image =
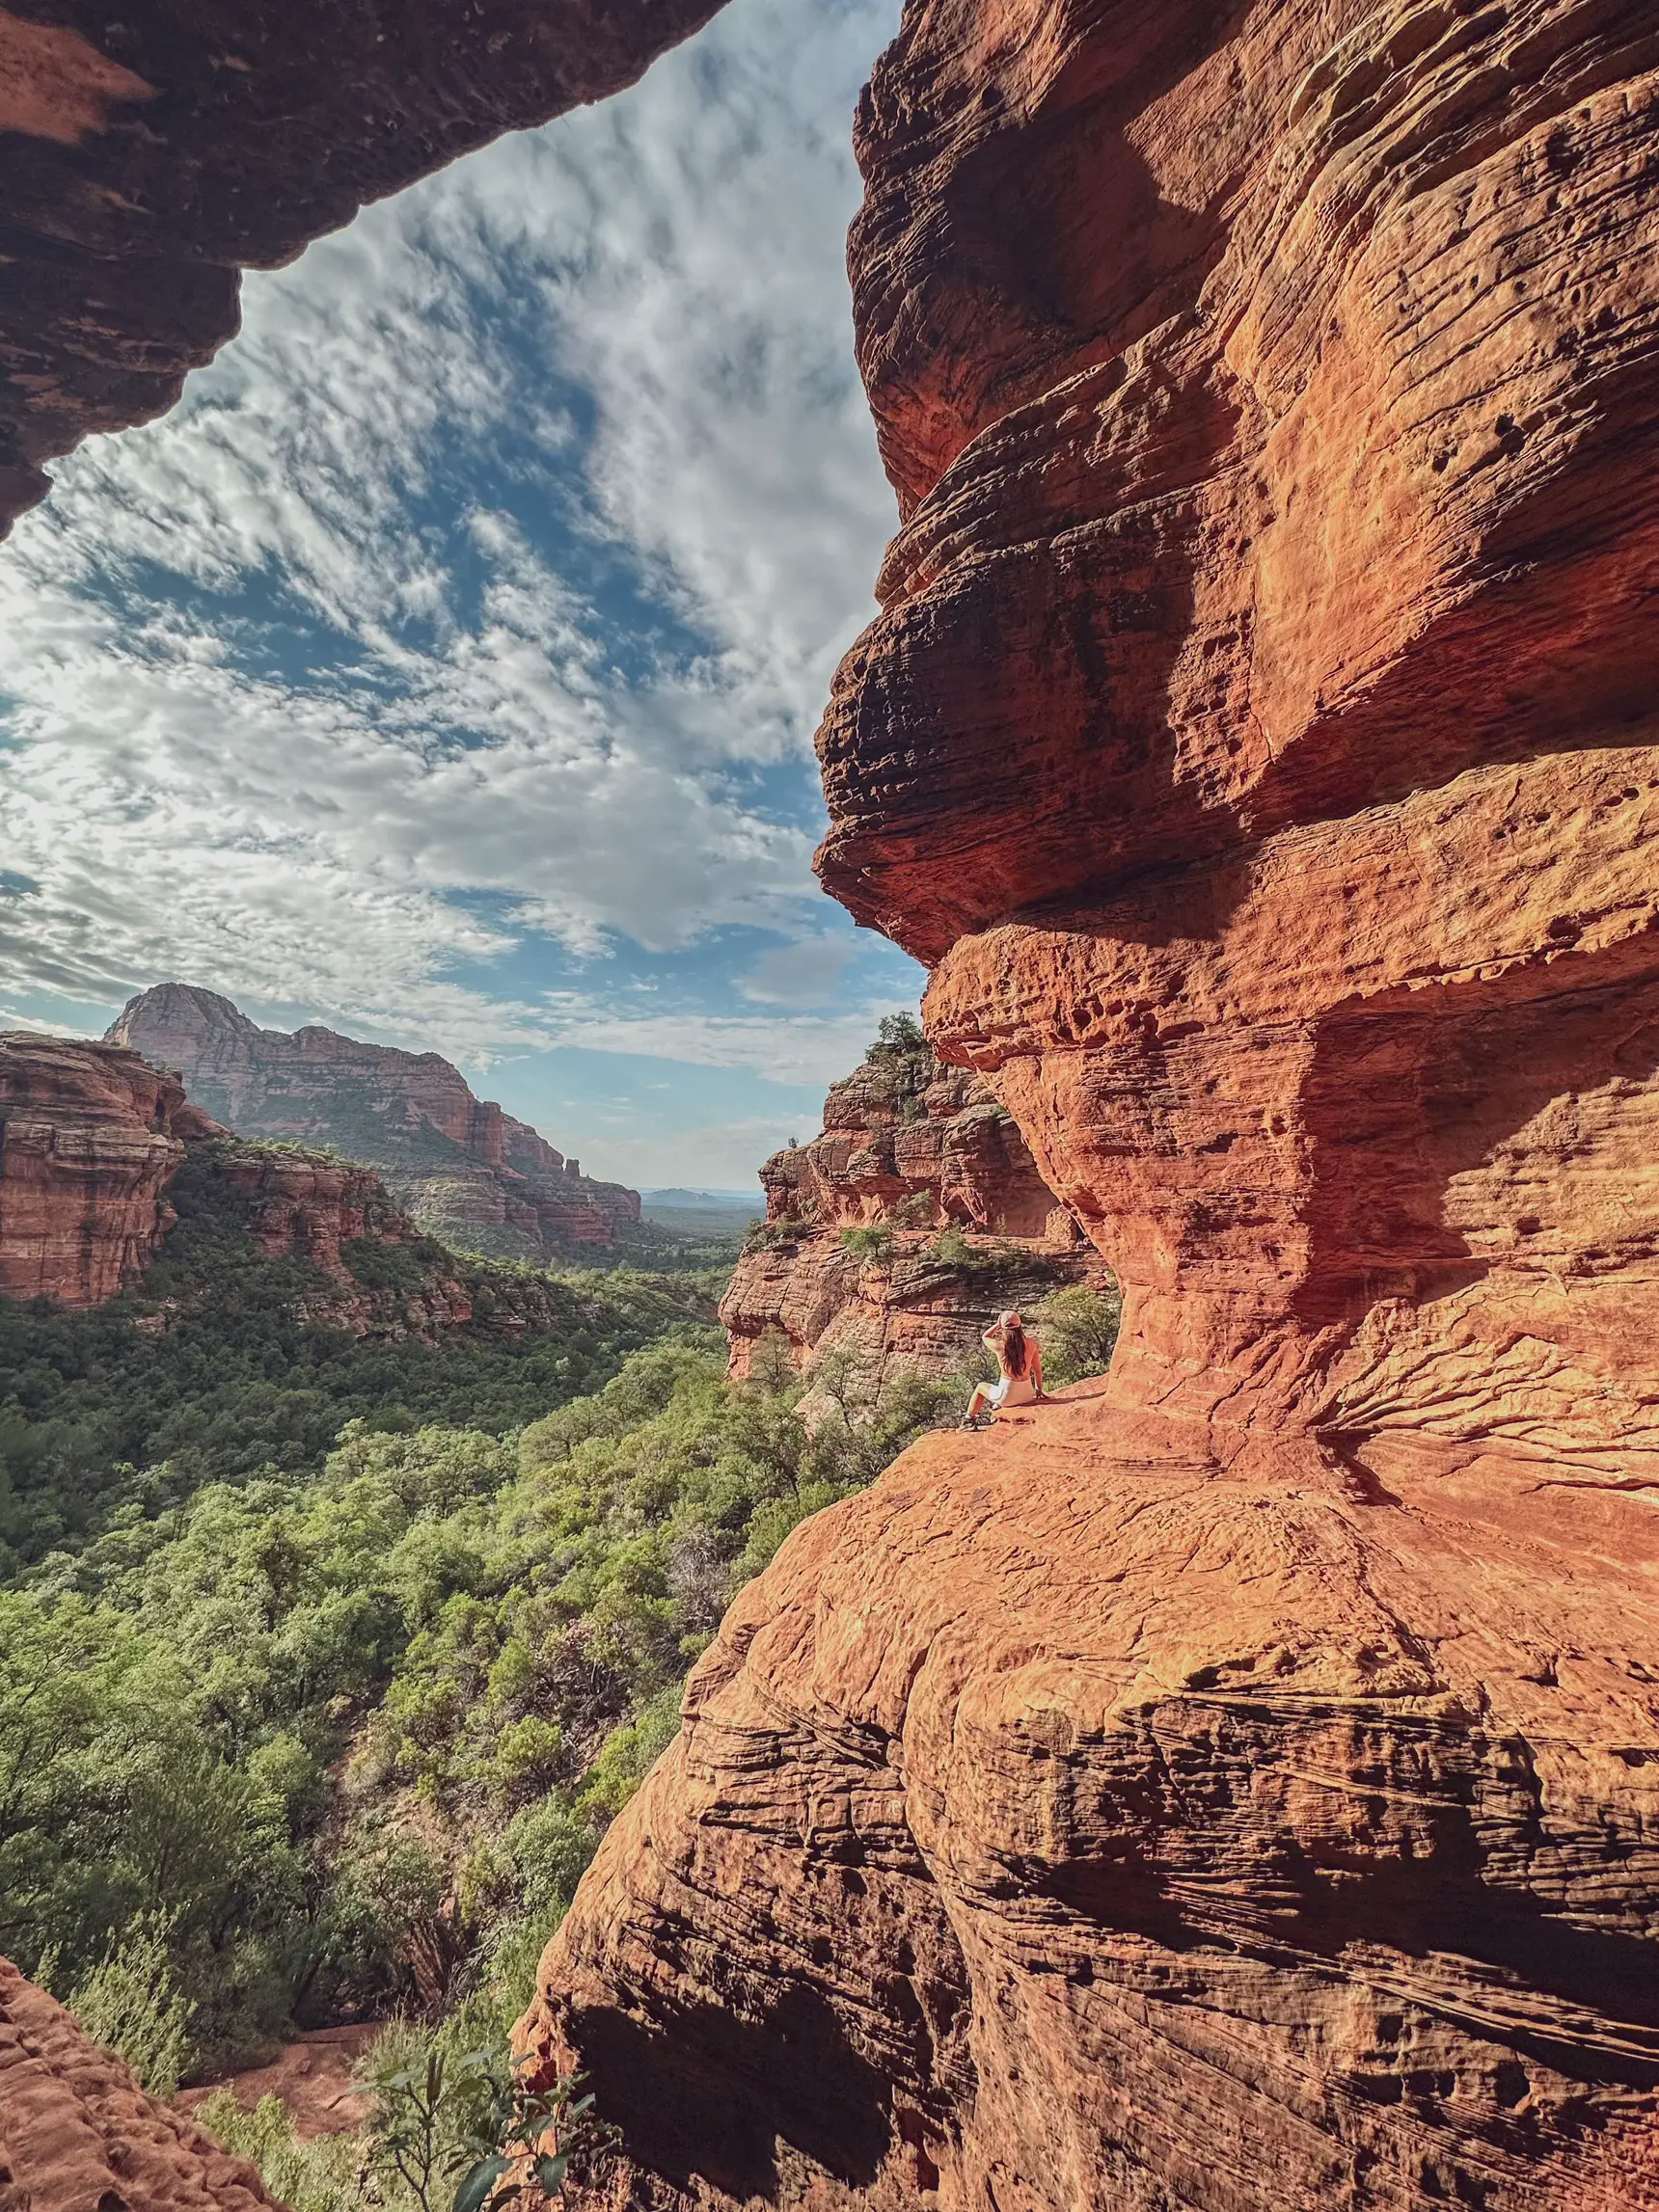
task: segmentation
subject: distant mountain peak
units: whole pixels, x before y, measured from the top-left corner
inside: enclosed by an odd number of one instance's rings
[[[458,1069],[436,1052],[416,1053],[356,1039],[315,1023],[290,1033],[261,1029],[227,997],[200,986],[170,981],[130,1000],[105,1039],[180,1074],[191,1100],[239,1134],[329,1146],[376,1169],[422,1227],[453,1244],[505,1257],[542,1259],[570,1245],[608,1246],[640,1218],[638,1193],[587,1177],[536,1130],[476,1095]]]

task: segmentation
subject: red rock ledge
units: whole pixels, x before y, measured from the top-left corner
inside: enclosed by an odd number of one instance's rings
[[[66,2010],[0,1959],[0,2206],[7,2212],[262,2212],[277,2205],[252,2166],[224,2152],[209,2135],[189,2118],[145,2095],[122,2062],[88,2040]]]

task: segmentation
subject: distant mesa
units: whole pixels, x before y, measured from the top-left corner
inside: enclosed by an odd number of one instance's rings
[[[638,1192],[591,1178],[528,1125],[476,1096],[458,1069],[436,1053],[416,1054],[359,1040],[313,1024],[291,1034],[261,1029],[226,997],[199,987],[166,983],[132,999],[104,1039],[179,1075],[193,1104],[239,1135],[328,1146],[375,1169],[422,1229],[449,1243],[495,1257],[538,1262],[572,1246],[608,1248],[641,1220]]]

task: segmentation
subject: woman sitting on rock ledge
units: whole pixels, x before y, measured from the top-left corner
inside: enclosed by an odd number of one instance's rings
[[[1039,1402],[1045,1397],[1041,1351],[1035,1339],[1025,1335],[1020,1314],[1009,1308],[984,1335],[982,1341],[997,1358],[1001,1375],[995,1384],[976,1384],[961,1426],[975,1431],[982,1425],[982,1412],[992,1418],[999,1408]]]

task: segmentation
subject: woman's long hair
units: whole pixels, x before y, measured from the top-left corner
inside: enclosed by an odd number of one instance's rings
[[[1008,1324],[1003,1333],[1003,1355],[1009,1373],[1017,1379],[1024,1374],[1027,1359],[1027,1343],[1021,1325],[1018,1321]]]

